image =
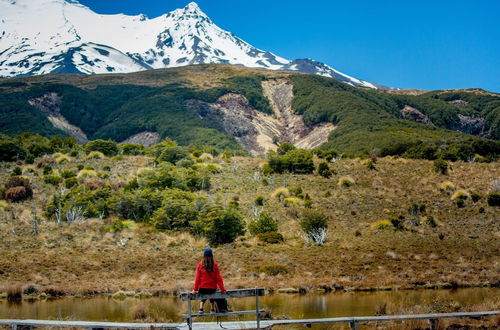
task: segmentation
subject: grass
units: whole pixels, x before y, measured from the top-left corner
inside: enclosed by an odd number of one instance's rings
[[[346,290],[425,288],[498,285],[500,246],[498,222],[498,207],[488,206],[485,198],[458,208],[448,195],[438,190],[443,177],[435,172],[431,161],[384,157],[377,160],[377,171],[371,171],[358,159],[343,159],[331,165],[337,174],[329,179],[316,175],[273,175],[266,177],[267,185],[253,178],[263,160],[258,158],[236,157],[229,163],[217,156],[210,161],[221,169],[213,175],[211,191],[198,193],[208,199],[230,203],[233,196],[239,196],[238,202],[247,222],[254,218],[255,198],[301,186],[304,194],[311,196],[314,208],[328,216],[329,236],[323,247],[305,244],[299,222],[303,206],[292,203],[286,207],[276,195],[260,207],[279,221],[279,230],[286,240],[280,244],[265,244],[247,234],[232,244],[214,248],[215,258],[220,264],[228,288],[263,286],[267,288],[302,288],[309,291],[318,288],[342,288]],[[88,219],[80,223],[57,225],[53,219],[44,219],[41,207],[60,188],[43,183],[42,169],[37,168],[34,173],[26,173],[35,188],[34,199],[21,203],[8,203],[0,213],[0,287],[36,285],[44,295],[72,294],[83,295],[96,293],[125,291],[144,292],[176,292],[190,290],[196,265],[207,242],[188,233],[159,232],[141,223],[114,233],[107,229],[116,218]],[[130,181],[140,168],[153,168],[153,159],[141,156],[125,156],[117,159],[81,159],[57,165],[59,171],[74,170],[79,163],[100,173],[105,166],[112,168],[103,181],[113,186]],[[475,163],[455,162],[447,180],[459,183],[461,189],[485,196],[491,189],[491,183],[500,176],[500,163]],[[405,224],[405,230],[372,230],[372,224],[379,220],[402,216],[409,220],[408,208],[414,204],[426,205],[424,216],[439,219],[439,226]],[[285,266],[289,273],[273,276],[263,273],[249,277],[257,268],[272,264]],[[338,188],[337,181],[344,176],[349,176],[357,183],[348,189]],[[0,183],[6,182],[14,165],[0,167]],[[32,236],[32,209],[39,219],[39,235]]]

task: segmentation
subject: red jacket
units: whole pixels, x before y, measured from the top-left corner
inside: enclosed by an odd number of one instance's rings
[[[197,266],[196,273],[195,281],[193,291],[197,291],[201,288],[213,289],[217,289],[217,285],[224,294],[226,292],[217,262],[214,262],[214,268],[212,272],[208,272],[207,270],[203,268],[202,263],[203,262],[199,262]]]

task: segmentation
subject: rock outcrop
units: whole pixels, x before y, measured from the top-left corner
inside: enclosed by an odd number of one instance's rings
[[[400,111],[401,114],[404,119],[410,120],[430,126],[435,126],[432,122],[427,116],[417,109],[413,107],[407,105],[402,109]]]
[[[160,142],[161,138],[159,134],[155,132],[150,132],[146,131],[134,135],[130,137],[121,143],[129,143],[138,144],[142,145],[146,147],[149,147]]]
[[[58,94],[54,93],[48,93],[38,98],[33,98],[29,100],[29,104],[33,106],[42,112],[52,124],[56,128],[75,138],[79,143],[87,143],[88,139],[86,135],[80,128],[69,123],[60,112],[61,98]]]
[[[220,130],[235,137],[240,144],[253,155],[263,154],[270,150],[277,150],[277,142],[290,142],[301,148],[308,149],[318,147],[327,141],[329,133],[336,127],[330,123],[309,127],[304,124],[301,116],[294,114],[292,109],[293,93],[293,86],[288,79],[275,79],[262,82],[263,93],[268,99],[274,112],[274,116],[263,113],[251,107],[247,99],[242,95],[231,93],[222,96],[214,103],[209,103],[196,100],[187,100],[187,107],[201,118]]]

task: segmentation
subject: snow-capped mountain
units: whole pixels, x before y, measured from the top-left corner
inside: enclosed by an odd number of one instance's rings
[[[113,15],[100,15],[75,0],[0,0],[0,77],[9,77],[57,73],[79,73],[88,74],[133,72],[144,70],[207,63],[226,63],[277,70],[296,71],[317,74],[334,78],[356,86],[375,88],[384,88],[379,85],[353,78],[338,71],[325,64],[308,59],[304,59],[291,61],[271,53],[256,48],[232,34],[220,28],[193,2],[182,8],[152,19],[144,15],[130,16],[121,14]]]

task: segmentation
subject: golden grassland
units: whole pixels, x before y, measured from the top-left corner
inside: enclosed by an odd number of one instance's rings
[[[485,196],[500,177],[500,163],[454,163],[448,176],[434,173],[431,161],[388,158],[378,159],[375,170],[369,170],[363,160],[345,159],[330,165],[336,174],[329,179],[316,175],[299,175],[287,174],[266,176],[266,185],[259,170],[264,158],[235,157],[229,163],[217,158],[212,160],[221,166],[222,172],[213,176],[211,191],[201,193],[209,199],[228,203],[237,199],[247,222],[254,219],[256,211],[266,211],[279,221],[279,231],[286,237],[283,244],[263,244],[249,234],[232,243],[214,248],[215,256],[220,264],[227,288],[236,288],[261,286],[273,290],[300,292],[311,290],[357,290],[459,287],[464,286],[497,286],[500,272],[500,214],[498,209],[487,205]],[[57,225],[53,219],[43,219],[42,208],[56,191],[55,187],[45,184],[40,169],[22,165],[24,175],[30,178],[35,188],[33,200],[0,207],[0,292],[7,292],[8,288],[35,286],[38,290],[53,295],[66,294],[80,295],[124,291],[159,293],[173,293],[191,289],[195,267],[207,242],[188,233],[173,233],[159,232],[142,223],[114,234],[107,229],[114,219],[88,219],[79,223]],[[312,208],[327,213],[329,221],[328,237],[323,247],[307,243],[298,223],[303,206],[301,202],[288,203],[272,194],[279,188],[292,188],[300,185],[313,201]],[[111,166],[109,177],[103,180],[112,184],[124,183],[133,178],[138,169],[153,166],[153,159],[141,156],[129,156],[110,159],[72,159],[59,165],[59,169],[75,169],[77,164],[94,167],[101,174],[104,166]],[[440,190],[441,183],[451,181],[456,189],[478,193],[484,197],[474,204],[469,197],[460,209],[451,198],[453,192]],[[378,221],[400,216],[405,216],[405,230],[378,230],[373,225]],[[413,204],[426,205],[426,211],[417,219],[412,218],[407,209]],[[265,265],[278,265],[286,270],[275,276],[261,272]],[[344,176],[350,176],[355,182],[351,187],[338,186],[338,179]],[[13,171],[4,164],[0,172],[0,182],[4,183]],[[264,207],[254,207],[254,199],[261,194],[265,199]],[[33,212],[37,213],[39,234],[33,235]],[[425,224],[425,215],[437,219],[437,228]],[[418,219],[421,225],[411,224]],[[40,174],[34,176],[30,168]]]

